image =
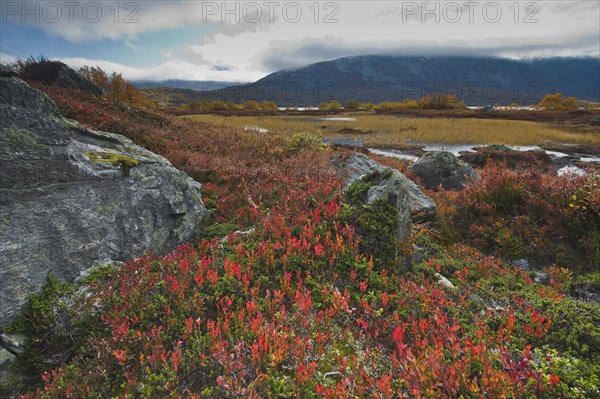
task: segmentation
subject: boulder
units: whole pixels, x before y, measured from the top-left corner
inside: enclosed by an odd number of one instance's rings
[[[6,349],[0,348],[0,382],[4,382],[8,380],[9,368],[14,364],[17,359],[15,355],[11,353]]]
[[[551,280],[551,278],[549,274],[544,272],[536,271],[533,273],[535,274],[534,281],[535,283],[545,285],[549,285]]]
[[[18,75],[16,71],[11,67],[7,65],[1,64],[0,65],[0,76],[3,77],[13,77]]]
[[[435,214],[437,209],[433,200],[421,192],[417,185],[400,172],[394,169],[381,165],[362,153],[355,153],[338,166],[342,167],[347,176],[344,185],[344,190],[353,184],[364,179],[370,181],[372,185],[367,192],[367,204],[371,204],[378,200],[383,199],[393,204],[399,212],[400,226],[397,236],[401,241],[409,237],[412,221],[423,221],[431,219]]]
[[[58,61],[42,60],[22,69],[20,75],[28,81],[31,80],[43,83],[52,86],[67,88],[72,89],[77,89],[96,96],[102,96],[102,90],[93,83],[84,78],[78,73],[63,63]]]
[[[510,153],[508,152],[512,152],[516,151],[506,145],[500,144],[490,144],[492,145],[480,146],[474,147],[473,149],[477,151],[488,151],[503,152]]]
[[[14,334],[0,334],[0,347],[5,348],[6,350],[14,355],[20,355],[23,351],[24,338],[22,335]]]
[[[566,155],[568,156],[558,157],[552,157],[552,163],[556,166],[557,170],[558,170],[566,166],[571,166],[581,162],[581,155]]]
[[[334,148],[348,148],[353,150],[362,151],[365,149],[364,144],[362,140],[351,138],[323,138],[323,142],[328,145],[332,146]]]
[[[514,266],[520,269],[525,272],[530,272],[532,269],[527,259],[516,259],[511,262],[513,266]]]
[[[201,186],[184,173],[176,169],[165,159],[138,146],[123,136],[84,128],[74,121],[62,118],[56,106],[46,95],[14,77],[0,77],[0,326],[12,322],[29,296],[42,288],[49,274],[61,281],[73,280],[96,262],[121,261],[140,256],[147,251],[162,253],[197,238],[203,223],[209,215],[201,199]]]
[[[102,95],[102,90],[97,86],[93,83],[84,78],[75,71],[64,64],[62,67],[58,68],[56,73],[55,78],[50,84],[60,87],[78,89],[93,95],[100,96]]]
[[[18,355],[22,353],[25,339],[23,335],[19,334],[0,334],[0,382],[8,382],[9,370],[16,360]]]
[[[409,168],[420,180],[424,187],[433,190],[437,190],[440,185],[445,189],[450,190],[462,190],[466,185],[469,178],[478,178],[478,175],[472,167],[466,163],[460,160],[450,152],[442,151],[432,151],[425,154],[409,167]]]
[[[600,305],[600,284],[596,283],[595,284],[590,282],[584,283],[577,281],[573,287],[573,291],[575,298],[592,303],[594,302]]]

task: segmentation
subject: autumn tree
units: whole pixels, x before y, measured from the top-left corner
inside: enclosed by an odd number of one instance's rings
[[[421,108],[430,109],[451,109],[456,107],[456,101],[457,97],[453,95],[439,94],[430,94],[420,99],[419,104]]]
[[[252,100],[249,101],[245,102],[243,106],[245,110],[259,110],[260,108],[259,102]]]
[[[279,109],[274,101],[264,101],[261,105],[261,109],[264,111],[278,111]]]
[[[356,100],[346,100],[344,104],[344,109],[358,109],[360,106],[360,101]]]
[[[136,106],[142,106],[150,108],[156,108],[156,104],[144,95],[141,91],[136,88],[134,84],[128,81],[119,73],[113,72],[110,76],[99,67],[94,67],[84,66],[79,70],[79,74],[86,79],[92,82],[102,90],[106,98],[114,102],[121,102]]]
[[[562,93],[557,93],[555,94],[548,94],[540,101],[539,106],[549,110],[577,110],[578,106],[577,100],[573,97],[563,98]]]
[[[227,105],[222,101],[215,100],[210,102],[210,109],[215,110],[225,110],[227,109]]]
[[[338,101],[334,100],[328,104],[328,109],[331,110],[337,110],[341,109],[341,106]]]

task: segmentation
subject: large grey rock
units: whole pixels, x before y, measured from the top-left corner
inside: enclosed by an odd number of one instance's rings
[[[23,352],[24,336],[20,334],[0,334],[0,347],[4,348],[14,355],[19,355]]]
[[[6,349],[0,348],[0,383],[7,380],[9,368],[14,364],[17,359],[15,355],[11,353]]]
[[[98,96],[102,95],[102,90],[97,86],[93,83],[85,79],[74,70],[70,68],[66,65],[61,66],[63,67],[58,68],[54,79],[51,84],[61,87],[78,89],[91,94]]]
[[[11,67],[7,65],[1,64],[0,65],[0,76],[5,77],[10,77],[17,76],[17,72]]]
[[[109,259],[120,261],[139,256],[150,250],[159,253],[172,249],[182,243],[196,239],[202,222],[209,214],[201,199],[201,186],[161,157],[135,145],[124,136],[82,128],[77,122],[62,118],[54,103],[44,94],[15,77],[0,77],[0,326],[15,318],[30,294],[39,291],[49,274],[62,281],[71,280],[98,261]]]
[[[84,78],[80,74],[63,63],[58,61],[44,60],[43,60],[20,69],[20,75],[25,79],[43,83],[48,85],[72,89],[77,89],[96,96],[102,96],[102,91],[98,86]]]
[[[400,228],[397,235],[401,241],[409,237],[412,221],[424,221],[433,217],[437,210],[434,201],[420,191],[417,185],[397,170],[381,165],[364,154],[354,153],[341,165],[347,174],[347,178],[344,184],[346,190],[350,185],[363,179],[367,179],[373,183],[367,194],[367,204],[371,204],[378,200],[383,199],[393,204],[398,211],[400,220]]]
[[[507,146],[502,144],[492,144],[490,145],[489,145],[473,147],[474,150],[479,151],[488,151],[503,152],[507,153],[516,151]]]
[[[528,272],[532,270],[530,265],[527,259],[517,259],[513,261],[512,260],[512,265],[513,265],[525,272]]]
[[[478,175],[472,167],[466,163],[460,160],[450,152],[442,151],[432,151],[425,154],[409,167],[409,168],[420,180],[424,187],[433,190],[437,190],[440,185],[445,189],[452,190],[460,190],[464,188],[468,182],[468,178],[478,178]]]

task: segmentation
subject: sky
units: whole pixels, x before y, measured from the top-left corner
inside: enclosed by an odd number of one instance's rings
[[[159,81],[168,79],[248,82],[257,80],[272,72],[352,55],[380,54],[436,56],[444,55],[496,56],[516,59],[557,56],[600,56],[600,0],[516,1],[352,1],[154,1],[0,0],[0,62],[10,62],[16,59],[43,55],[47,58],[61,60],[76,69],[84,65],[98,66],[107,71],[122,73],[126,79]]]

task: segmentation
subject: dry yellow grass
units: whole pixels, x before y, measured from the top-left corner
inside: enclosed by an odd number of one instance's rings
[[[508,120],[500,120],[437,118],[406,118],[384,115],[354,115],[355,121],[320,121],[318,117],[290,116],[240,116],[194,115],[187,118],[231,126],[246,127],[258,127],[274,131],[289,133],[303,132],[317,134],[327,137],[359,138],[368,146],[391,146],[403,143],[485,144],[534,145],[551,142],[600,145],[600,134],[588,133],[572,133],[551,127],[544,123]],[[344,127],[375,132],[368,134],[342,134],[336,131]]]

